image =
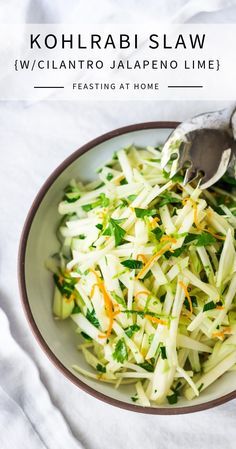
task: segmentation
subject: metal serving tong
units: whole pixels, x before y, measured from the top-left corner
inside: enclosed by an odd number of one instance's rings
[[[173,160],[170,175],[171,177],[181,169],[186,169],[184,181],[184,184],[198,178],[202,189],[208,188],[219,180],[226,172],[232,177],[236,178],[236,108],[235,104],[232,108],[201,114],[194,117],[188,121],[181,123],[170,135],[163,146],[161,164],[163,169],[171,159]]]

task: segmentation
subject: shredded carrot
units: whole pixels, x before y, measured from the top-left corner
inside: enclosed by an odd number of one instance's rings
[[[225,307],[223,306],[217,306],[216,309],[219,310],[224,310]]]
[[[231,329],[232,328],[228,327],[224,329],[223,330],[218,332],[214,332],[212,335],[213,339],[215,337],[224,337],[226,333],[227,334],[230,334],[231,333]]]
[[[91,293],[92,293],[94,294],[94,290],[96,286],[98,286],[103,296],[105,304],[105,306],[109,320],[109,326],[106,332],[106,334],[103,338],[107,338],[110,336],[112,329],[114,318],[113,304],[109,295],[105,287],[104,283],[98,275],[95,270],[91,269],[89,270],[96,276],[97,282],[97,283],[93,285]]]
[[[164,325],[167,325],[167,322],[159,318],[155,317],[151,315],[146,314],[143,316],[151,321],[151,322]]]
[[[147,259],[145,255],[143,254],[138,254],[137,256],[137,260],[141,259],[144,264],[148,263],[147,262]]]
[[[167,241],[173,243],[177,243],[177,239],[174,238],[170,236],[162,236],[160,241],[163,242]]]
[[[149,293],[148,291],[140,291],[136,293],[134,297],[135,299],[140,295],[147,295],[148,297]]]
[[[158,256],[160,256],[166,252],[166,251],[170,249],[170,245],[165,245],[165,246],[151,257],[145,265],[140,271],[136,277],[137,280],[143,276],[143,275],[146,271],[152,264]]]
[[[58,281],[61,286],[63,282],[64,281],[64,277],[61,275],[59,275]]]
[[[188,291],[187,286],[181,281],[179,281],[179,284],[183,290],[188,301],[190,309],[190,314],[194,313],[193,312],[193,308],[191,298]]]

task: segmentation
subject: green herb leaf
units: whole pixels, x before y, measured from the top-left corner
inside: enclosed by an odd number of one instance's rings
[[[84,338],[85,339],[89,341],[92,341],[92,338],[84,332],[82,330],[81,334]]]
[[[106,177],[107,180],[109,181],[113,179],[114,177],[115,176],[111,173],[108,173]]]
[[[114,236],[115,240],[115,246],[118,246],[122,241],[126,233],[126,232],[123,228],[119,226],[120,225],[118,224],[123,222],[123,220],[114,219],[110,218],[110,222],[108,226],[103,233],[103,235],[110,235]]]
[[[114,359],[115,360],[120,363],[124,363],[124,361],[128,359],[128,353],[124,338],[121,339],[117,341],[119,342],[116,343],[115,350],[112,355]]]
[[[172,252],[171,251],[167,251],[164,253],[164,257],[167,259],[169,259],[171,257],[179,257],[185,249],[183,246],[179,248],[178,248]]]
[[[136,394],[135,396],[131,396],[131,399],[134,403],[138,401],[138,397]]]
[[[166,348],[165,346],[160,346],[160,350],[161,358],[163,359],[167,359]]]
[[[155,236],[157,240],[160,240],[164,233],[161,229],[160,227],[157,227],[151,231]]]
[[[203,308],[203,312],[214,309],[216,308],[216,304],[212,301],[211,301],[207,303],[206,303]]]
[[[137,197],[137,195],[133,194],[132,194],[127,197],[130,202],[133,202]]]
[[[80,234],[78,237],[79,239],[83,240],[87,237],[83,234]]]
[[[97,328],[101,327],[100,326],[99,322],[95,314],[95,310],[93,309],[91,313],[88,309],[87,312],[86,317],[91,324],[92,324]]]
[[[153,271],[149,270],[142,279],[142,281],[144,281],[150,277],[151,275],[152,277],[152,272]]]
[[[168,403],[171,405],[176,404],[178,401],[178,395],[176,391],[175,393],[174,393],[171,395],[167,396]]]
[[[184,177],[182,175],[178,174],[175,175],[170,179],[174,182],[182,183],[184,179]]]
[[[55,273],[54,272],[53,278],[55,283],[61,294],[67,298],[70,298],[71,294],[73,293],[75,289],[76,279],[73,279],[64,275],[62,275],[60,276]]]
[[[87,204],[80,207],[82,207],[82,211],[83,210],[86,212],[88,212],[93,209],[93,208],[92,204]]]
[[[197,300],[195,296],[191,296],[191,302],[193,307],[197,307],[198,303],[197,304]],[[184,303],[185,308],[189,311],[190,311],[190,306],[189,302],[187,298],[185,298]]]
[[[130,269],[139,269],[143,266],[143,262],[138,260],[130,259],[128,259],[120,263],[124,266]]]
[[[161,200],[159,204],[159,207],[161,207],[167,204],[176,204],[181,203],[181,199],[174,197],[168,192],[164,192],[158,196],[162,199]]]
[[[99,223],[96,225],[95,224],[96,228],[99,228],[97,229],[101,230],[103,229],[103,225]]]
[[[184,244],[186,244],[190,243],[195,240],[198,239],[198,235],[197,234],[193,234],[189,233],[185,238],[184,240]]]
[[[142,362],[144,363],[137,364],[144,369],[149,372],[154,372],[154,364],[152,364],[146,361]]]
[[[120,208],[128,207],[129,204],[127,200],[123,198],[121,198],[120,201],[121,203],[119,205]]]
[[[107,207],[110,203],[109,197],[108,199],[104,193],[101,193],[99,196],[99,204],[98,203],[98,202],[95,204],[99,205],[101,205],[103,207]]]
[[[155,214],[156,214],[156,210],[145,209],[141,208],[135,208],[135,213],[137,218],[144,218],[146,216],[151,216]]]
[[[68,203],[72,203],[76,201],[81,197],[80,193],[76,192],[69,192],[71,193],[66,193],[65,195],[65,199]]]
[[[106,373],[106,367],[104,366],[99,363],[98,363],[96,367],[97,371],[98,371],[102,373]]]
[[[203,232],[203,233],[199,235],[197,239],[196,246],[205,246],[213,244],[217,241],[215,237],[210,234]]]
[[[134,324],[132,325],[125,330],[126,335],[130,338],[134,335],[133,334],[139,330],[140,330],[140,326],[136,324]]]
[[[75,304],[71,313],[74,314],[80,313],[81,311],[80,307],[76,304]]]

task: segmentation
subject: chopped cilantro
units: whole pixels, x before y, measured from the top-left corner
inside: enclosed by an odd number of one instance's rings
[[[95,310],[93,309],[91,313],[88,309],[87,312],[86,317],[91,324],[92,324],[97,328],[101,327],[100,326],[99,322],[95,314]]]
[[[161,229],[160,227],[157,227],[151,231],[155,236],[157,240],[160,240],[164,233]]]
[[[172,405],[177,403],[178,401],[178,396],[177,392],[172,393],[174,394],[169,395],[166,397],[168,401],[169,404]]]
[[[85,339],[90,341],[93,339],[91,337],[84,332],[82,330],[81,334],[84,338]]]
[[[184,240],[184,244],[186,244],[190,243],[198,238],[198,235],[197,234],[193,234],[189,233],[185,238]]]
[[[160,350],[161,358],[163,359],[167,359],[166,348],[165,346],[160,346]]]
[[[123,198],[121,198],[120,201],[119,207],[122,208],[127,207],[129,204],[127,200]]]
[[[133,202],[137,197],[137,195],[133,194],[132,194],[127,197],[130,202]]]
[[[72,203],[76,201],[81,197],[80,192],[77,186],[69,185],[65,188],[64,192],[65,192],[64,200],[68,202],[68,203]]]
[[[66,276],[67,275],[60,276],[55,273],[53,274],[54,281],[61,294],[67,298],[70,298],[71,295],[74,291],[77,280]]]
[[[93,208],[92,204],[85,204],[87,205],[83,205],[82,208],[85,212],[88,212],[93,209]]]
[[[196,246],[205,246],[213,244],[217,241],[215,237],[210,234],[203,232],[203,233],[199,235],[197,239]]]
[[[73,314],[80,313],[81,312],[80,307],[76,304],[75,304],[71,313]]]
[[[197,307],[198,303],[197,302],[196,296],[191,296],[191,302],[193,307]],[[185,308],[189,311],[190,311],[190,306],[189,302],[187,298],[185,298],[184,303]]]
[[[128,353],[124,338],[122,338],[116,343],[115,348],[115,349],[112,355],[113,355],[114,360],[115,360],[120,363],[124,363],[124,361],[128,359]]]
[[[145,209],[141,208],[135,208],[135,213],[137,218],[144,218],[146,216],[151,216],[155,214],[156,214],[156,210]]]
[[[155,369],[154,363],[150,363],[146,361],[143,362],[138,365],[147,371],[150,372],[154,372],[154,367]]]
[[[132,337],[134,333],[138,331],[140,328],[140,326],[136,324],[134,324],[132,325],[125,330],[126,335],[130,338]]]
[[[109,197],[108,199],[104,193],[101,193],[99,196],[99,204],[98,203],[97,201],[97,205],[102,205],[100,206],[105,207],[107,207],[108,206],[110,202]]]
[[[101,373],[106,373],[106,367],[102,365],[99,363],[98,363],[96,367],[97,371],[99,371]]]
[[[100,231],[101,230],[103,229],[103,225],[99,223],[96,225],[96,229],[97,227]]]
[[[138,260],[130,259],[128,259],[120,263],[124,266],[130,269],[139,269],[143,266],[143,262]]]
[[[138,398],[137,393],[135,396],[131,396],[131,399],[134,403],[138,401]]]
[[[142,279],[142,281],[144,281],[149,278],[152,274],[152,272],[153,271],[149,270]]]
[[[78,237],[79,239],[83,240],[87,237],[83,234],[80,234]]]
[[[216,304],[212,301],[211,301],[207,303],[206,303],[203,308],[203,312],[214,309],[216,308]]]
[[[176,174],[170,179],[175,182],[182,183],[184,179],[184,178],[183,176],[179,174]]]
[[[107,180],[109,181],[113,179],[114,177],[115,176],[111,173],[108,173],[106,177]]]
[[[178,248],[172,252],[171,251],[167,251],[164,253],[164,257],[167,259],[169,259],[171,257],[179,257],[185,249],[183,246],[179,248]]]
[[[122,241],[126,233],[126,231],[118,224],[123,222],[123,220],[114,219],[110,218],[110,222],[108,226],[103,233],[105,235],[109,235],[114,236],[115,240],[115,246],[118,246]]]
[[[158,196],[161,198],[159,205],[161,207],[168,204],[174,204],[181,203],[181,199],[177,198],[178,197],[174,197],[168,192],[164,192]]]

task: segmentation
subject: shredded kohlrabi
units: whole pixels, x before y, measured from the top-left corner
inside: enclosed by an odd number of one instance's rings
[[[58,231],[61,247],[59,252],[50,259],[50,268],[53,272],[55,287],[53,314],[58,319],[71,318],[76,326],[76,331],[81,337],[78,348],[88,363],[88,370],[83,369],[75,363],[74,370],[88,377],[113,384],[116,389],[122,384],[135,383],[136,393],[131,399],[144,406],[166,403],[175,404],[182,395],[190,400],[197,396],[227,371],[236,368],[236,264],[235,241],[236,217],[236,197],[232,188],[228,190],[224,181],[208,190],[201,190],[196,183],[184,185],[181,173],[170,178],[171,164],[167,165],[167,172],[161,169],[161,149],[151,147],[139,149],[132,146],[118,151],[108,163],[98,171],[98,180],[85,185],[73,179],[66,189],[58,210],[62,217]]]

